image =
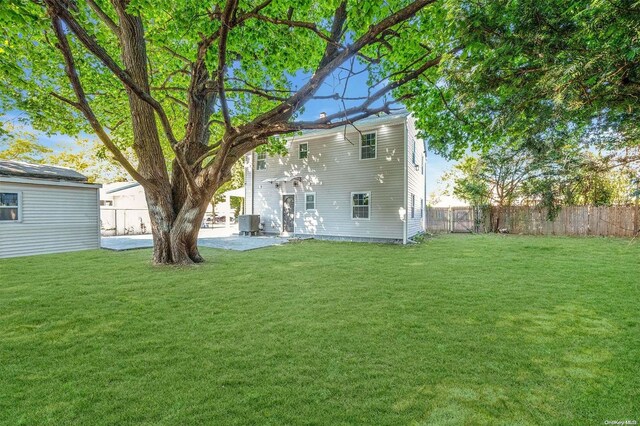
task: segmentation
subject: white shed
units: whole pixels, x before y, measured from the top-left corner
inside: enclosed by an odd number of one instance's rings
[[[101,185],[88,183],[85,176],[70,169],[12,161],[0,161],[0,258],[72,251],[100,248],[99,189]]]

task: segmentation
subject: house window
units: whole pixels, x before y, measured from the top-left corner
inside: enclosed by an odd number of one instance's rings
[[[266,170],[266,152],[259,152],[258,154],[257,152],[256,170]]]
[[[360,159],[376,159],[376,132],[373,133],[361,134]]]
[[[412,163],[415,165],[417,165],[416,156],[416,143],[414,139],[413,144],[412,159]]]
[[[424,216],[424,200],[422,199],[420,199],[420,218],[423,218]]]
[[[308,156],[308,145],[307,143],[303,143],[299,145],[299,159],[306,159]]]
[[[413,194],[411,194],[411,217],[412,219],[415,218],[415,195]]]
[[[425,160],[425,158],[423,155],[421,158],[421,174],[424,175]]]
[[[20,214],[20,193],[14,192],[2,192],[0,195],[0,221],[18,221],[21,219]]]
[[[352,219],[370,219],[370,192],[358,192],[351,194],[352,204]]]
[[[316,194],[314,193],[305,193],[305,206],[306,210],[315,210],[316,208]]]

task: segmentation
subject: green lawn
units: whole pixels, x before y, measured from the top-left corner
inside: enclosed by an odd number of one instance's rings
[[[184,269],[152,267],[148,250],[121,252],[96,251],[0,260],[0,423],[11,424],[301,424],[604,424],[605,420],[640,420],[640,244],[626,240],[454,235],[435,238],[415,247],[310,241],[243,253],[203,249],[207,264]]]

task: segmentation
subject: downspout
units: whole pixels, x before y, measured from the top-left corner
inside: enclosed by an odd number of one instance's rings
[[[250,155],[250,159],[251,181],[251,215],[255,214],[254,208],[255,202],[255,180],[254,159],[254,152],[252,151]]]
[[[427,144],[425,140],[423,140],[424,157],[422,166],[424,171],[423,176],[423,197],[422,201],[421,210],[423,212],[422,217],[422,229],[426,234],[426,208],[427,194],[426,190],[427,168]]]
[[[408,159],[408,138],[407,119],[405,118],[403,129],[404,129],[404,147],[403,149],[404,153],[403,176],[404,174],[403,185],[404,192],[403,195],[404,213],[403,236],[403,244],[407,245],[407,238],[408,230],[407,226],[408,222],[408,171],[407,163]]]

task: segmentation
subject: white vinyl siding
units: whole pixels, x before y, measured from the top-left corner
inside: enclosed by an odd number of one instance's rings
[[[415,199],[420,197],[424,200],[425,182],[425,177],[421,167],[413,161],[410,154],[407,159],[407,208],[408,212],[407,225],[407,237],[410,238],[419,233],[424,231],[424,219],[423,214],[419,215],[415,214]],[[414,126],[414,119],[409,117],[407,121],[407,149],[409,154],[415,149],[415,156],[416,160],[424,158],[424,144],[422,140],[418,139],[416,130]],[[421,201],[420,209],[424,208],[423,203],[425,202]]]
[[[0,258],[91,249],[96,249],[100,247],[99,195],[98,188],[93,186],[67,186],[40,184],[35,179],[33,184],[0,181],[0,192],[20,192],[20,222],[0,222]]]
[[[244,170],[244,187],[245,191],[244,208],[244,214],[254,214],[254,201],[253,192],[254,184],[253,180],[254,174],[253,159],[254,153],[253,151],[246,154],[246,158]]]
[[[377,136],[376,132],[371,132],[362,134],[360,140],[360,160],[369,159],[377,159]]]
[[[247,211],[259,214],[266,233],[280,233],[282,228],[282,193],[295,193],[295,229],[297,235],[312,235],[345,238],[360,238],[402,240],[404,223],[402,219],[402,210],[406,209],[403,193],[404,124],[399,119],[382,127],[368,127],[362,123],[358,127],[362,132],[375,134],[377,159],[360,161],[360,133],[350,126],[345,133],[343,128],[304,139],[311,153],[306,160],[300,160],[297,155],[288,155],[281,157],[267,157],[267,170],[250,170],[245,174]],[[372,196],[369,212],[370,219],[352,219],[351,192],[370,192]],[[292,181],[281,183],[278,188],[264,180],[287,176],[300,176],[301,180],[295,187]],[[305,193],[316,192],[316,209],[307,211]],[[292,148],[297,151],[296,145]]]

